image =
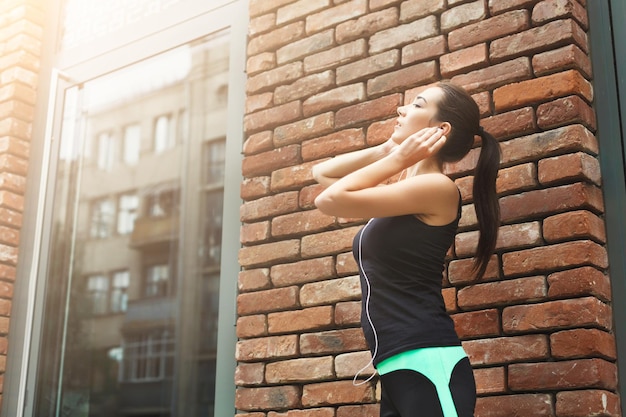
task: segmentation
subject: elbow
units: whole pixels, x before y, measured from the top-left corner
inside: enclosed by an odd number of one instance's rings
[[[336,207],[335,201],[327,190],[325,190],[315,198],[314,203],[317,208],[323,213],[329,215],[336,215],[335,211]]]

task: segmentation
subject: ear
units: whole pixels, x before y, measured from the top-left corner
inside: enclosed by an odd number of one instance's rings
[[[451,124],[448,122],[442,122],[438,124],[438,127],[442,128],[444,132],[444,135],[448,136],[450,134],[451,130]]]

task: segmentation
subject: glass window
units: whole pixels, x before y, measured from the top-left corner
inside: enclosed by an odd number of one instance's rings
[[[157,117],[154,124],[154,149],[156,153],[162,152],[175,146],[175,139],[173,126],[172,119],[170,115],[162,115]]]
[[[217,342],[218,298],[221,277],[223,192],[225,138],[214,140],[207,132],[219,138],[226,130],[226,109],[213,88],[228,78],[230,38],[226,30],[189,43],[74,86],[77,105],[62,108],[75,111],[63,119],[60,149],[73,150],[56,156],[55,190],[51,218],[50,255],[44,275],[48,290],[45,295],[41,337],[44,348],[39,350],[33,416],[112,416],[213,417]],[[93,142],[94,163],[88,165],[83,136],[74,132],[117,132],[116,141],[111,134],[99,134]],[[180,145],[180,152],[142,152],[148,139],[146,126],[155,128],[155,150]]]
[[[137,217],[138,211],[139,199],[136,194],[126,194],[120,196],[118,206],[117,232],[120,234],[127,234],[132,232],[134,227],[134,223]]]
[[[110,299],[110,308],[112,313],[124,312],[127,310],[128,298],[128,289],[130,282],[130,273],[127,269],[123,271],[118,271],[113,274],[112,281]]]
[[[125,127],[124,132],[124,147],[123,160],[125,164],[131,165],[135,165],[139,161],[141,140],[141,128],[139,124],[133,124]]]
[[[95,315],[108,313],[108,300],[109,280],[106,275],[95,275],[93,276],[89,276],[87,280],[87,289],[91,307],[91,312]]]
[[[100,170],[109,171],[112,169],[115,156],[115,147],[114,138],[110,132],[102,132],[97,137],[97,166]]]
[[[90,232],[91,237],[96,238],[106,238],[110,236],[112,232],[113,223],[115,216],[115,206],[112,200],[108,198],[98,200],[93,203],[92,210]]]

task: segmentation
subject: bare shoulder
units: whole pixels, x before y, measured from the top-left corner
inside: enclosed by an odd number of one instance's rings
[[[415,197],[427,199],[427,204],[423,205],[421,210],[415,214],[421,220],[430,225],[444,225],[453,221],[456,217],[458,213],[458,207],[460,196],[458,187],[453,180],[446,175],[441,173],[430,173],[418,175],[409,179],[415,188],[420,193]]]

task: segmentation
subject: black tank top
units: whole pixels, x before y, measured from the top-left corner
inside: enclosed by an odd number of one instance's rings
[[[408,215],[373,219],[356,234],[353,243],[353,253],[358,265],[361,280],[362,300],[361,322],[365,337],[374,358],[374,365],[394,355],[408,350],[425,347],[454,346],[460,345],[452,320],[447,313],[441,292],[445,256],[454,239],[460,216],[460,205],[456,220],[446,226],[429,226],[413,215]]]

